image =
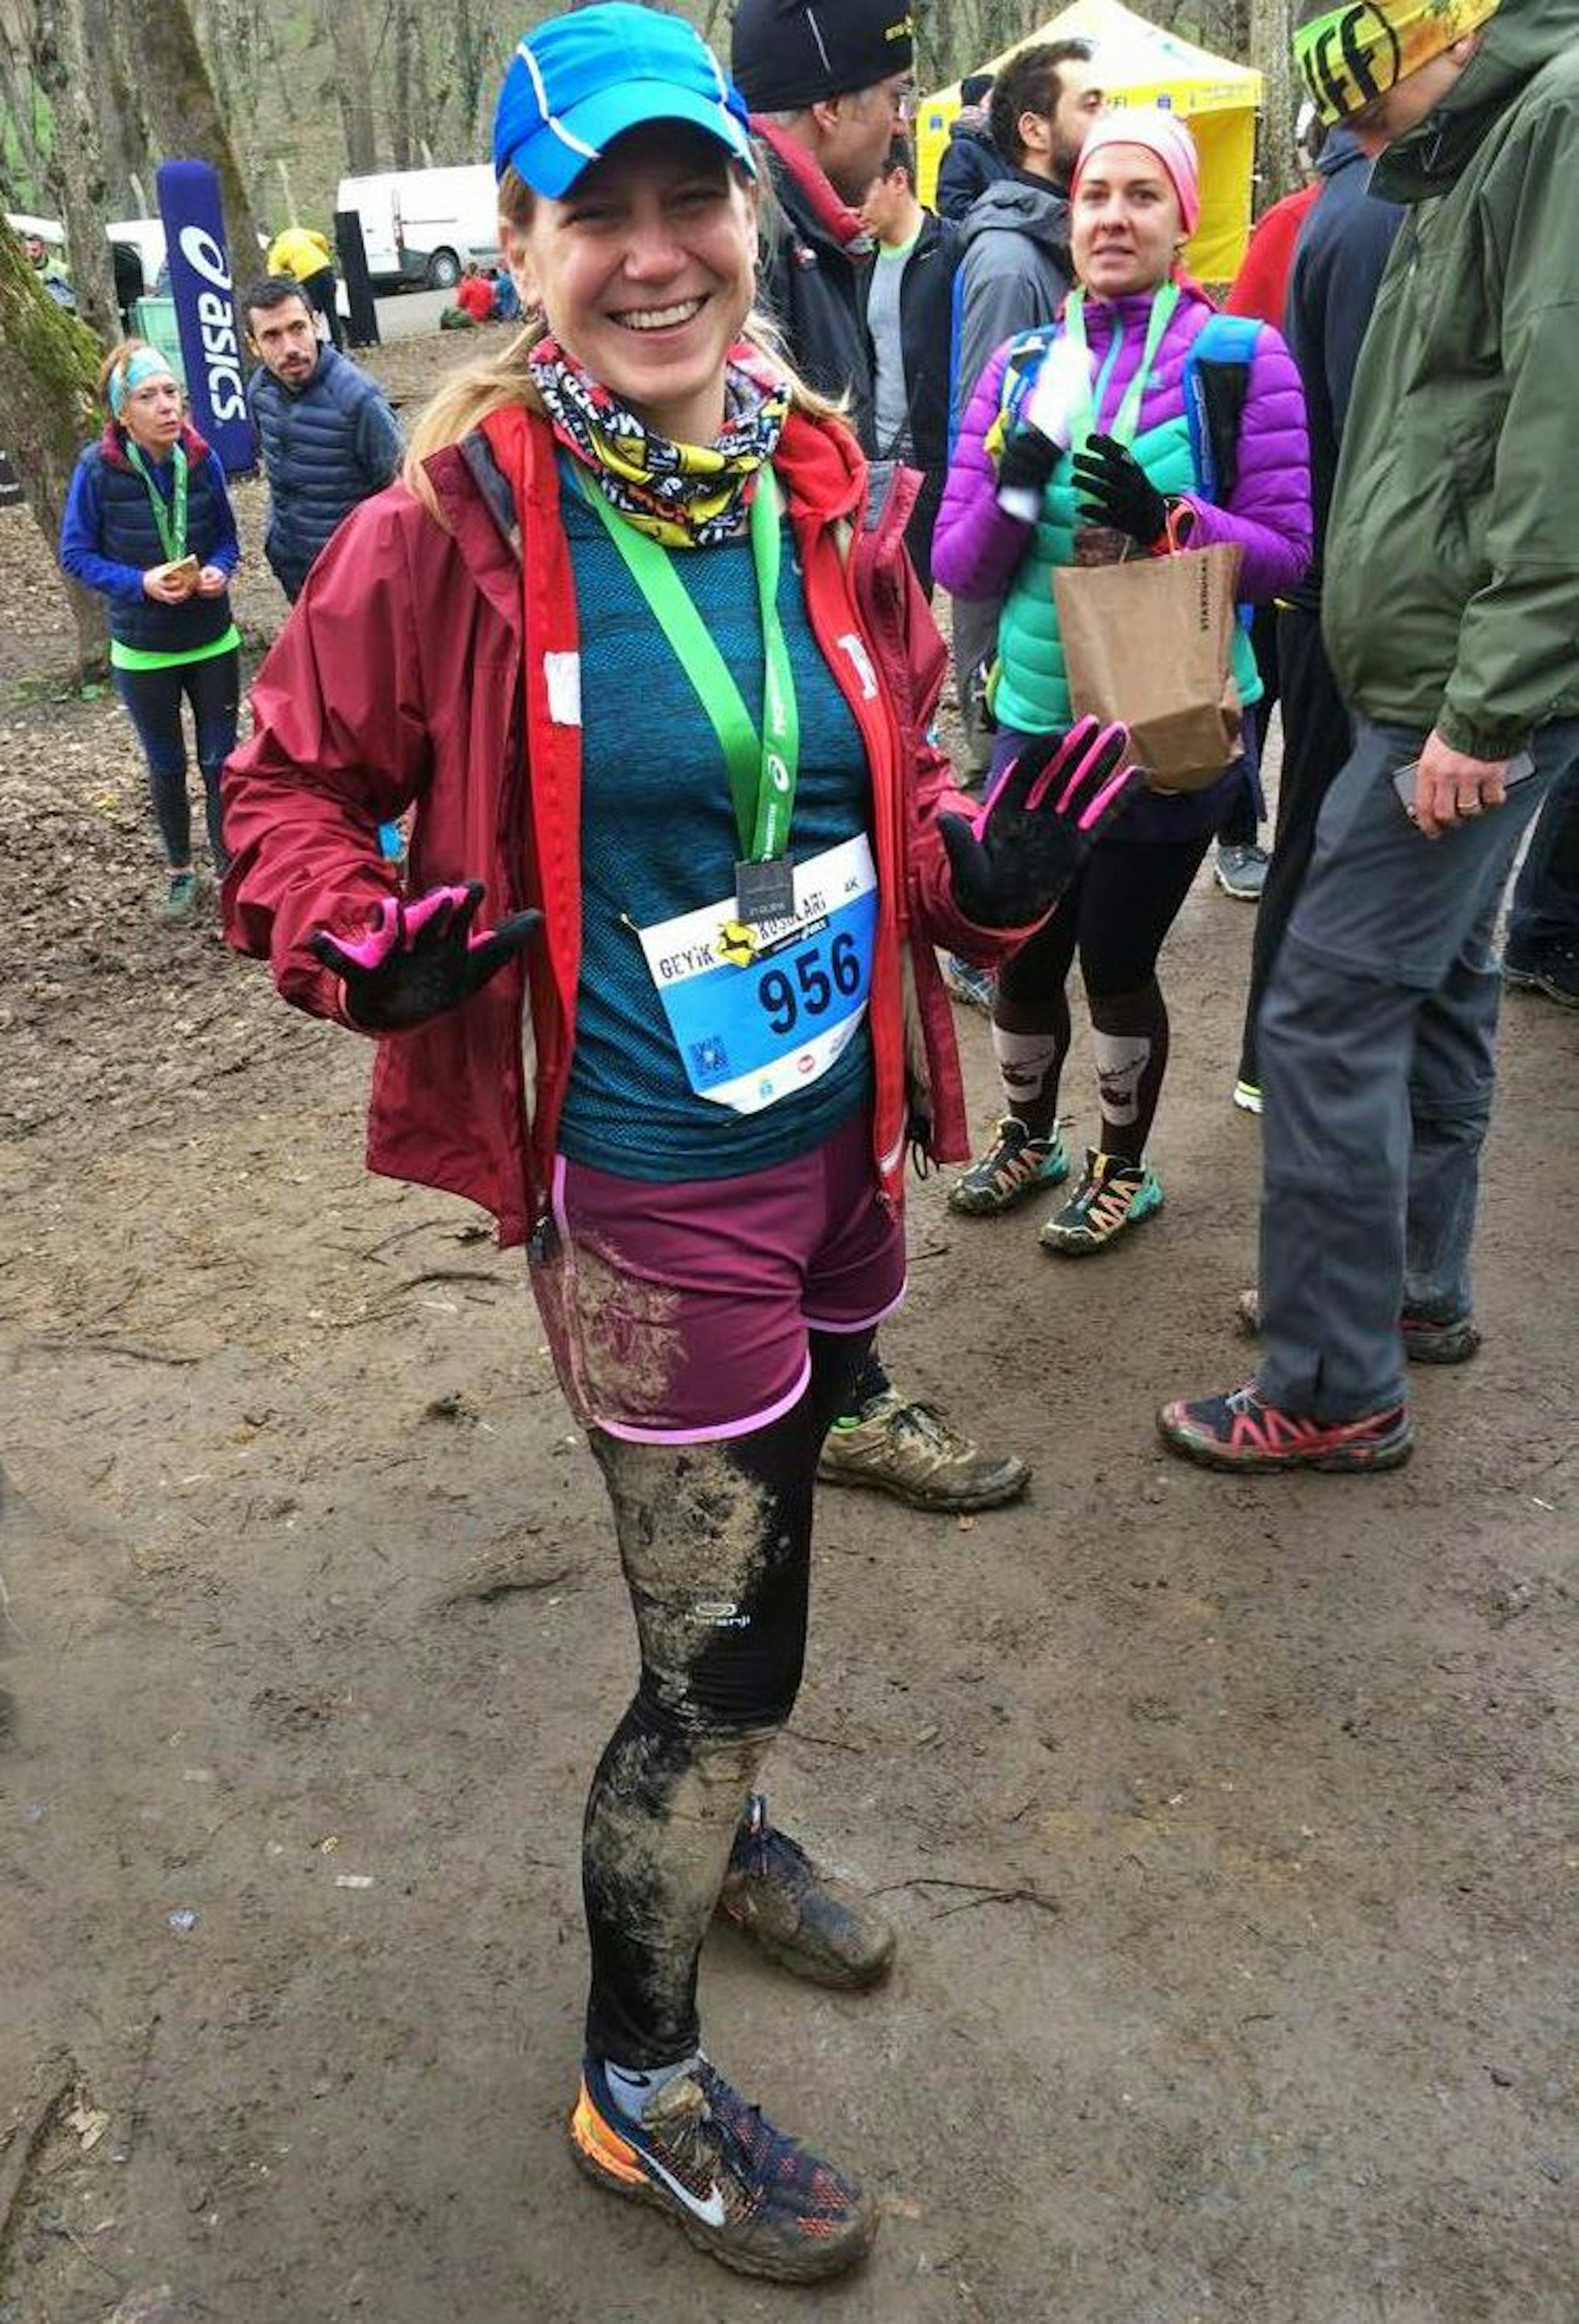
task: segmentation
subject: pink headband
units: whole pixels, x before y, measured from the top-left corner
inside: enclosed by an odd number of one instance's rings
[[[1104,147],[1134,145],[1150,153],[1160,163],[1177,193],[1186,235],[1195,233],[1200,215],[1199,158],[1193,136],[1183,120],[1171,112],[1154,107],[1116,108],[1099,116],[1088,134],[1074,173],[1071,193],[1077,194],[1083,171],[1094,154]]]

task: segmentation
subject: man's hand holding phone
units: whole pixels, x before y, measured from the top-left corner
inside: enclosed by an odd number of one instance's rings
[[[1462,822],[1503,804],[1510,779],[1517,781],[1534,770],[1527,752],[1510,760],[1484,761],[1454,750],[1434,730],[1413,769],[1401,770],[1393,779],[1404,804],[1424,837],[1436,839]],[[1413,772],[1412,790],[1404,778]]]

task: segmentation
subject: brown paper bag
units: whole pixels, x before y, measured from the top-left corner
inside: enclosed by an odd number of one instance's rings
[[[1204,788],[1219,777],[1240,752],[1240,703],[1229,664],[1236,622],[1235,590],[1242,553],[1238,544],[1220,544],[1200,550],[1184,549],[1164,557],[1137,557],[1118,564],[1054,569],[1053,585],[1075,712],[1124,723],[1131,729],[1131,762],[1148,770],[1156,789],[1184,792]]]

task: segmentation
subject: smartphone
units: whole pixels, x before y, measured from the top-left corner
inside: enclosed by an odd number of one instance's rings
[[[1392,779],[1393,785],[1406,813],[1413,817],[1418,761],[1411,761],[1397,770]],[[1528,751],[1521,751],[1510,760],[1503,778],[1504,790],[1510,789],[1535,773],[1535,763]]]

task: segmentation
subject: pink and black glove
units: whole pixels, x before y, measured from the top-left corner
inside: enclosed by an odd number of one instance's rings
[[[379,903],[371,931],[357,942],[347,943],[321,929],[311,937],[311,950],[342,979],[346,1015],[358,1028],[389,1033],[410,1028],[468,1000],[531,939],[541,922],[541,913],[531,909],[511,917],[495,930],[471,927],[485,891],[480,881],[437,887],[409,904],[391,896]]]
[[[1032,739],[993,783],[974,821],[951,814],[939,816],[939,827],[951,868],[956,901],[965,916],[980,927],[1017,927],[1038,920],[1052,908],[1097,840],[1146,779],[1143,769],[1122,766],[1130,741],[1127,728],[1086,717],[1066,733]]]

